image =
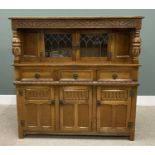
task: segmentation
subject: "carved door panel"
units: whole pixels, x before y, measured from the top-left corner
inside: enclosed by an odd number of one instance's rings
[[[129,89],[124,87],[98,87],[97,90],[97,104],[96,102],[97,110],[97,131],[100,132],[110,132],[121,131],[119,132],[127,131],[128,129],[128,123],[130,115],[131,97],[129,97]]]
[[[90,87],[84,86],[62,86],[60,92],[60,130],[63,131],[70,131],[74,132],[79,131],[89,131],[91,130],[91,126],[92,108],[92,91]]]
[[[29,130],[36,131],[43,131],[54,130],[55,126],[55,113],[54,96],[54,92],[53,88],[47,87],[39,87],[35,86],[37,87],[27,87],[24,89],[23,100],[24,118],[25,128]]]

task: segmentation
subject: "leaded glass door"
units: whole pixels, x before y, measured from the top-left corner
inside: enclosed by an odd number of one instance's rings
[[[44,57],[47,58],[45,59],[50,61],[50,60],[58,62],[71,61],[73,61],[74,58],[73,57],[74,49],[72,47],[74,35],[74,33],[66,31],[67,32],[62,31],[58,32],[57,31],[53,32],[47,32],[49,31],[45,32],[44,33]]]
[[[98,30],[90,30],[88,31],[80,31],[79,34],[79,45],[80,49],[79,51],[80,59],[78,60],[83,61],[98,61],[109,60],[111,59],[110,56],[113,50],[112,47],[112,40],[111,42],[112,37],[111,32],[107,31]]]
[[[60,58],[71,57],[72,55],[72,34],[70,33],[62,33],[64,34],[56,33],[46,33],[44,34],[45,50],[45,55],[46,57],[55,58]]]
[[[81,34],[80,37],[80,53],[81,57],[105,57],[107,56],[108,40],[108,34],[106,33],[100,33],[96,34]]]

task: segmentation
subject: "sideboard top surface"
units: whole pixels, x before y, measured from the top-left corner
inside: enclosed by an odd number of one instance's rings
[[[31,16],[33,17],[27,16],[20,16],[22,17],[18,16],[13,16],[15,17],[9,17],[9,19],[23,19],[21,20],[26,19],[142,19],[145,17],[141,16],[52,16],[48,17],[44,16]]]

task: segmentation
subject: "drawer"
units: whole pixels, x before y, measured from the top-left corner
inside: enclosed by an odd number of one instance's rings
[[[47,71],[41,70],[25,70],[21,72],[21,79],[22,81],[29,80],[52,80],[53,82],[53,75],[52,71],[45,70]]]
[[[60,81],[71,81],[69,80],[73,81],[71,80],[84,81],[92,81],[93,79],[93,71],[91,70],[61,70],[59,73],[59,77]]]
[[[100,81],[110,81],[108,80],[115,81],[122,81],[120,80],[126,81],[130,81],[132,80],[131,71],[129,70],[130,71],[126,71],[122,70],[124,71],[118,70],[120,71],[116,70],[118,71],[114,70],[109,70],[111,71],[104,70],[100,70],[102,71],[98,71],[97,76],[97,80]]]

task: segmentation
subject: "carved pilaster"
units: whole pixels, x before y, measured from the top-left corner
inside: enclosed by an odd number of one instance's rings
[[[12,46],[12,51],[14,55],[15,59],[14,57],[14,62],[17,63],[19,63],[20,59],[21,51],[21,42],[20,37],[17,31],[18,30],[13,30]]]
[[[140,30],[139,29],[135,29],[137,30],[133,33],[132,38],[132,47],[131,52],[133,63],[138,63],[138,58],[140,54],[141,50],[141,45]]]

